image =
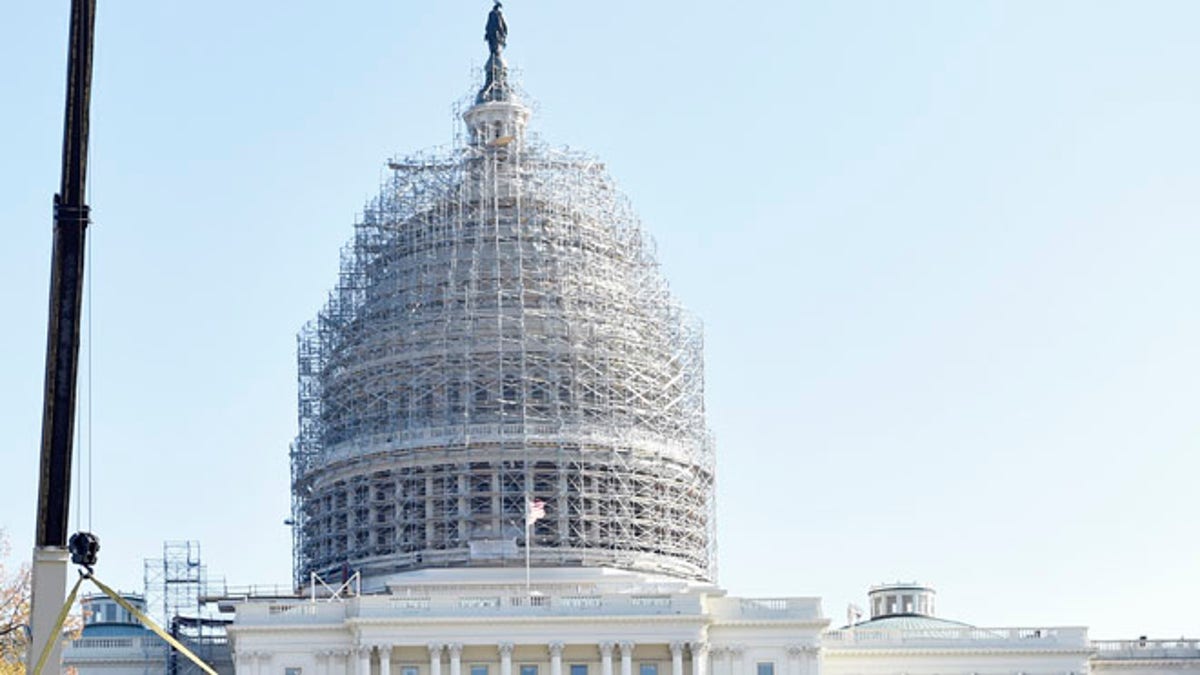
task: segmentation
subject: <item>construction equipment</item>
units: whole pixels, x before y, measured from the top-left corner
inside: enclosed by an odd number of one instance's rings
[[[95,0],[72,0],[60,192],[54,198],[54,237],[51,278],[44,403],[35,546],[32,570],[31,642],[28,665],[30,672],[46,641],[57,640],[54,627],[66,594],[68,557],[67,542],[72,457],[85,257],[85,235],[89,220],[89,208],[86,202],[86,181],[95,6]],[[56,645],[48,661],[47,673],[59,673],[59,649]]]

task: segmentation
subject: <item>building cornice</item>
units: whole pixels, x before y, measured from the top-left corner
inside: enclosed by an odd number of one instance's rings
[[[712,620],[709,627],[715,628],[736,627],[763,627],[820,629],[829,625],[829,620],[825,619],[790,620],[754,620],[739,619],[735,620]]]
[[[503,617],[503,624],[522,624],[527,625],[546,624],[550,625],[611,623],[624,624],[682,624],[704,626],[712,624],[707,617],[694,615],[677,615],[606,616],[600,615]],[[484,616],[434,617],[407,616],[403,617],[347,617],[346,626],[411,625],[419,626],[438,625],[468,625],[477,624],[492,626],[497,624],[497,618]]]
[[[361,627],[393,626],[398,627],[424,627],[438,625],[470,626],[474,625],[493,626],[497,623],[494,617],[434,617],[407,616],[403,617],[349,617],[340,623],[306,624],[251,624],[231,625],[227,630],[230,636],[246,636],[256,634],[268,634],[306,632],[342,632]],[[554,625],[566,625],[608,623],[626,625],[643,624],[678,625],[700,628],[711,625],[706,617],[691,615],[606,616],[582,615],[578,616],[533,617],[504,617],[504,624],[535,625],[539,624]]]
[[[327,623],[323,624],[287,624],[231,625],[226,628],[227,635],[232,636],[254,632],[272,633],[285,632],[312,632],[343,631],[347,626],[343,623]]]
[[[1143,659],[1139,658],[1129,659],[1108,659],[1093,657],[1091,661],[1091,668],[1096,669],[1116,670],[1121,669],[1144,669],[1148,667],[1171,669],[1200,669],[1200,658],[1191,658],[1187,657]]]

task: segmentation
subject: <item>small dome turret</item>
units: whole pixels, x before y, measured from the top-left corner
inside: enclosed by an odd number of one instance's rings
[[[872,587],[868,592],[871,620],[893,616],[934,616],[934,600],[936,592],[933,588],[913,582],[896,582]]]
[[[105,595],[87,595],[81,599],[81,605],[85,628],[93,625],[106,624],[114,624],[140,626],[138,619],[114,600]],[[140,611],[145,612],[146,604],[143,596],[131,594],[121,594],[125,600]]]

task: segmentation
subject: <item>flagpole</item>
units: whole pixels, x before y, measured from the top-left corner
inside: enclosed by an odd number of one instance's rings
[[[527,591],[527,597],[531,597],[530,550],[531,540],[530,536],[531,530],[532,503],[528,493],[525,494],[526,503],[525,526],[525,571]]]

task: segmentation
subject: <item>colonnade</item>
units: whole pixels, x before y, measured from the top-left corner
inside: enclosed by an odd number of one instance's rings
[[[343,673],[358,675],[371,675],[373,665],[378,663],[378,675],[392,675],[392,654],[395,644],[372,644],[353,649],[324,650],[316,652],[316,675],[339,675]],[[677,641],[669,644],[671,659],[671,675],[708,675],[708,645],[703,643]],[[633,666],[635,643],[631,641],[605,641],[597,644],[601,659],[600,675],[634,675]],[[443,675],[444,662],[448,656],[449,675],[463,675],[462,661],[463,643],[429,643],[427,647],[429,655],[429,675]],[[241,675],[267,675],[270,658],[267,653],[254,653],[237,654],[237,672]],[[513,675],[513,653],[515,645],[511,642],[501,642],[496,645],[499,661],[499,675]],[[550,657],[550,675],[563,675],[563,652],[566,645],[562,642],[552,642],[545,645]],[[691,673],[684,673],[684,652],[692,655]],[[619,673],[614,666],[614,652],[619,659]]]
[[[758,675],[750,651],[739,645],[724,645],[711,647],[705,642],[674,641],[668,644],[671,660],[670,675]],[[316,675],[372,675],[374,663],[378,665],[377,675],[393,675],[392,662],[393,650],[401,645],[378,643],[353,648],[316,651]],[[600,657],[600,672],[592,675],[635,675],[633,666],[636,643],[632,641],[604,641],[596,644]],[[443,667],[448,660],[449,675],[463,675],[462,653],[465,646],[461,643],[430,643],[425,645],[428,651],[428,675],[443,675]],[[817,648],[809,645],[793,645],[786,648],[787,657],[783,667],[770,675],[819,675],[815,665]],[[236,659],[238,675],[267,675],[274,672],[270,669],[271,654],[264,652],[237,653]],[[495,645],[499,663],[499,675],[513,675],[513,654],[515,646],[513,642],[500,642]],[[550,675],[564,675],[563,663],[564,643],[556,641],[544,645],[550,657]],[[690,656],[690,672],[685,672],[685,654]]]

